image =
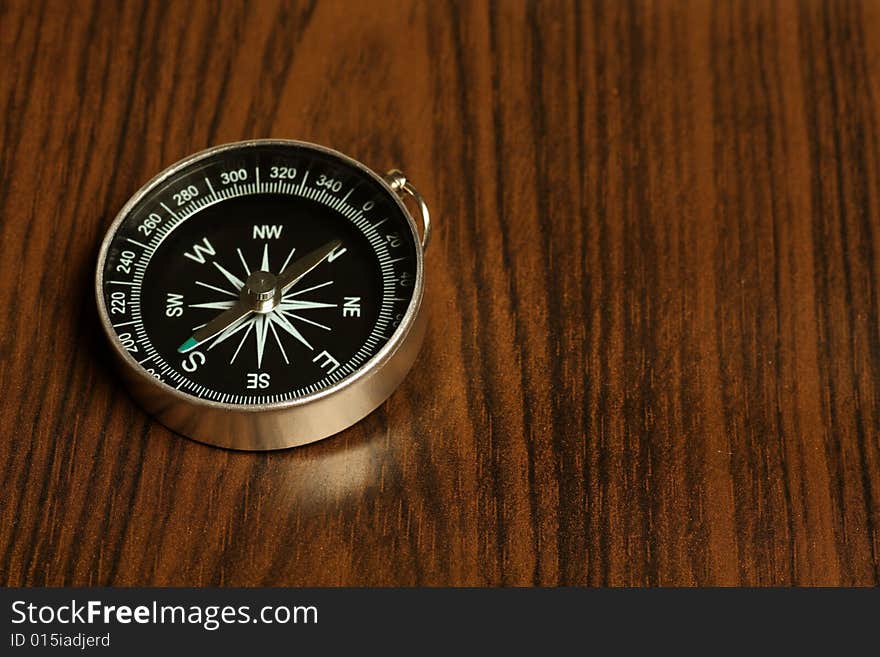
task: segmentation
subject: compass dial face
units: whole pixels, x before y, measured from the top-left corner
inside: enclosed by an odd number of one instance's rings
[[[102,311],[120,348],[147,374],[187,395],[229,405],[275,404],[315,394],[336,385],[365,366],[395,335],[413,301],[420,260],[413,225],[393,193],[360,165],[332,151],[294,142],[248,142],[210,151],[171,168],[143,189],[113,227],[100,267]],[[292,273],[300,276],[285,290],[282,285]],[[224,320],[243,308],[234,322]],[[221,328],[206,338],[204,331]],[[310,256],[312,267],[302,273]]]

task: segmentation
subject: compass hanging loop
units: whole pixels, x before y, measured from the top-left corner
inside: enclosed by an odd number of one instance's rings
[[[400,196],[404,193],[412,197],[418,206],[421,215],[423,227],[421,242],[423,252],[425,251],[430,240],[431,230],[431,223],[429,210],[424,198],[400,170],[392,169],[385,174],[384,179],[391,189]]]

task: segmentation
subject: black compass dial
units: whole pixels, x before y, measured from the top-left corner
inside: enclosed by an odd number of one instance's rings
[[[300,143],[246,143],[199,156],[154,182],[139,194],[117,224],[103,265],[102,300],[116,339],[145,372],[186,394],[231,405],[272,404],[316,393],[342,381],[366,365],[391,339],[411,304],[419,266],[414,232],[396,197],[370,173],[340,155]]]

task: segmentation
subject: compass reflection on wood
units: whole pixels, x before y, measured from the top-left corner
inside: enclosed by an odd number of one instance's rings
[[[419,311],[423,289],[423,252],[429,233],[428,211],[420,195],[399,171],[380,177],[356,161],[323,147],[294,141],[258,140],[220,146],[195,155],[162,172],[134,196],[115,219],[100,251],[96,280],[99,314],[133,395],[166,426],[201,441],[239,449],[273,449],[302,444],[334,434],[362,418],[390,395],[412,365],[425,329]],[[424,225],[421,239],[402,198],[409,194],[416,202]]]

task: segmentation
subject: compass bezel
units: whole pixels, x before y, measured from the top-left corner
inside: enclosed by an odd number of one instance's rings
[[[336,150],[305,141],[281,139],[254,139],[223,144],[197,152],[165,168],[141,187],[125,204],[112,221],[102,242],[98,255],[95,282],[95,291],[100,322],[130,391],[162,423],[177,431],[203,442],[240,449],[272,449],[310,442],[335,433],[359,420],[386,399],[399,384],[415,357],[424,332],[423,322],[418,322],[424,294],[424,263],[423,242],[413,216],[400,197],[384,178],[360,162]],[[151,192],[194,164],[230,151],[273,146],[310,150],[339,160],[376,182],[402,213],[415,249],[415,270],[412,297],[402,319],[385,344],[353,372],[340,380],[316,392],[277,402],[233,404],[203,398],[178,389],[152,376],[122,345],[113,327],[104,297],[104,270],[109,250],[121,226],[136,208]],[[283,428],[280,433],[298,434],[289,438],[281,437],[278,430],[269,430],[270,435],[253,435],[254,431],[236,430],[250,435],[243,440],[216,426],[207,431],[201,426],[245,419],[244,425],[258,424],[257,433],[266,433],[267,420],[283,420],[285,415],[297,415],[311,427],[312,439],[294,427]],[[313,408],[322,415],[339,415],[339,420],[326,419],[316,423],[304,409]],[[358,408],[345,408],[346,403]],[[300,409],[299,413],[285,413]]]

